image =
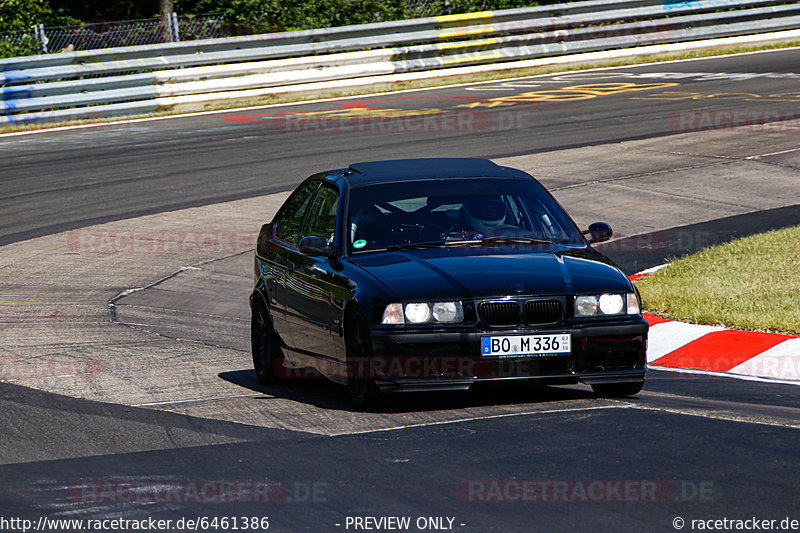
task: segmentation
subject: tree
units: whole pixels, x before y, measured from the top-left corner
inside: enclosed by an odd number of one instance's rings
[[[252,30],[258,32],[319,28],[402,19],[404,0],[175,0],[180,12],[185,13],[218,15],[231,22],[247,26]]]
[[[48,0],[0,0],[0,33],[5,33],[31,30],[35,24],[49,24],[55,17]]]
[[[41,45],[35,36],[33,30],[36,24],[52,24],[59,19],[53,12],[47,0],[0,0],[0,57],[12,57],[40,53]]]
[[[159,13],[159,0],[111,0],[102,2],[82,0],[49,0],[54,10],[84,22],[90,22],[94,21],[101,22],[151,18]]]

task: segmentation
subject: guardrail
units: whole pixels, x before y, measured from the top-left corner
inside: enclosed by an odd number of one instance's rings
[[[629,47],[800,29],[800,3],[769,0],[591,0],[555,5],[262,35],[62,53],[0,60],[3,113],[0,124],[47,122],[148,113],[177,106],[199,106],[219,101],[257,97],[277,92],[275,88],[354,78]]]

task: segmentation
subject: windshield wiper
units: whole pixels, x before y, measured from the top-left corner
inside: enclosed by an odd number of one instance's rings
[[[547,240],[523,237],[503,236],[487,236],[479,239],[467,239],[443,241],[433,241],[417,243],[404,243],[394,244],[383,247],[373,248],[366,250],[356,250],[356,252],[397,251],[419,249],[427,249],[448,246],[466,246],[479,245],[485,247],[490,247],[516,245],[547,245],[552,244],[552,241]]]
[[[395,251],[413,249],[422,249],[440,247],[446,244],[442,241],[431,241],[433,242],[411,243],[405,243],[389,245],[383,249],[390,251]]]
[[[442,241],[432,241],[434,242],[412,243],[404,243],[394,244],[372,248],[357,249],[352,253],[384,252],[387,251],[396,251],[418,249],[425,249],[441,247],[446,244]]]
[[[523,237],[503,236],[489,236],[478,239],[470,239],[454,241],[448,241],[444,244],[448,246],[460,246],[479,245],[487,247],[511,245],[544,245],[553,244],[552,241],[547,240]]]

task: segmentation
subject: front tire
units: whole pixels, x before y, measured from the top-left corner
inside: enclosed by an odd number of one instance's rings
[[[607,398],[621,398],[635,395],[641,391],[644,385],[644,382],[631,382],[627,383],[618,383],[596,384],[591,385],[593,391],[598,397]]]
[[[357,407],[364,408],[370,407],[377,403],[379,392],[378,388],[369,370],[370,368],[369,362],[372,355],[372,348],[369,325],[367,319],[361,311],[351,313],[345,328],[345,342],[348,374],[347,387],[352,401]]]
[[[259,382],[263,384],[273,384],[282,380],[279,373],[283,367],[284,357],[280,346],[281,341],[272,324],[271,318],[265,304],[259,297],[254,296],[251,317],[251,348],[254,368]]]

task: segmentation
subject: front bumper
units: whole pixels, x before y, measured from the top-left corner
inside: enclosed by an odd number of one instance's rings
[[[646,344],[648,325],[641,317],[623,321],[570,324],[544,329],[522,329],[481,331],[475,328],[426,330],[376,329],[372,331],[373,355],[361,367],[359,373],[377,380],[382,390],[400,392],[409,390],[467,390],[476,382],[511,380],[533,380],[548,384],[564,384],[582,382],[588,384],[643,382],[646,374]],[[556,332],[570,333],[572,340],[572,353],[557,355],[501,358],[483,357],[480,351],[482,335],[520,335]]]

